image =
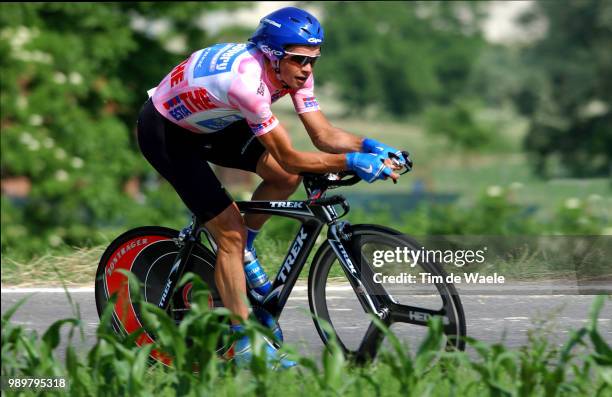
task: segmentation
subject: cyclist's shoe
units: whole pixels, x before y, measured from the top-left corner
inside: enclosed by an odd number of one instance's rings
[[[271,330],[274,336],[278,342],[283,342],[283,335],[282,330],[278,322],[268,311],[261,307],[257,306],[253,306],[253,313],[259,323]]]
[[[228,358],[236,363],[238,367],[244,368],[249,366],[253,358],[252,347],[248,337],[244,336],[235,342],[226,356]],[[287,369],[297,365],[296,362],[285,358],[285,356],[280,354],[276,348],[265,338],[265,349],[266,361],[269,368],[276,369]]]

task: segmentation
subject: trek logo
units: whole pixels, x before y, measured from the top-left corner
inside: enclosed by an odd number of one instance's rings
[[[303,208],[303,202],[270,202],[273,208]]]
[[[322,41],[321,39],[317,38],[309,38],[308,41],[310,43],[321,43]]]
[[[172,284],[170,281],[168,281],[164,289],[160,302],[165,302],[168,296],[170,289],[170,288]]]
[[[163,291],[162,296],[160,300],[160,303],[165,304],[165,302],[168,297],[172,284],[171,280],[168,280]],[[173,266],[170,271],[170,273],[171,273],[175,272],[178,267],[180,263],[179,259]]]
[[[278,278],[283,282],[285,282],[289,273],[290,273],[293,266],[304,244],[305,239],[308,236],[302,227],[299,233],[296,238],[290,251],[279,273]]]
[[[336,241],[333,242],[336,244],[333,244],[340,252],[343,258],[345,263],[348,267],[350,272],[353,274],[357,274],[357,271],[342,244]]]

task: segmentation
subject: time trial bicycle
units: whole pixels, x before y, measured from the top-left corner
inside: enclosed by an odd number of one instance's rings
[[[372,314],[406,343],[415,343],[426,335],[429,318],[441,316],[447,348],[463,350],[465,346],[466,322],[460,298],[453,284],[446,282],[446,273],[438,263],[423,261],[402,269],[413,274],[430,274],[436,282],[410,287],[382,282],[381,268],[372,264],[375,251],[419,250],[423,248],[416,240],[388,227],[370,224],[354,224],[340,220],[350,209],[347,199],[340,195],[327,196],[327,190],[357,184],[361,179],[352,172],[322,174],[302,174],[308,199],[301,201],[241,201],[236,203],[242,213],[267,214],[296,219],[300,226],[276,275],[271,289],[263,301],[259,301],[249,293],[248,297],[254,314],[259,318],[267,317],[278,320],[320,234],[327,225],[327,234],[311,261],[307,284],[308,299],[314,324],[323,342],[328,345],[333,335],[347,357],[361,363],[375,358],[383,342],[384,332],[372,320]],[[190,307],[192,282],[178,287],[182,274],[189,272],[197,274],[209,287],[209,307],[223,307],[214,279],[216,244],[204,226],[194,216],[191,223],[180,231],[160,226],[139,227],[126,232],[112,242],[101,257],[96,274],[95,293],[97,309],[100,316],[113,294],[117,294],[112,320],[114,330],[119,334],[124,335],[139,331],[143,323],[136,303],[131,301],[127,278],[119,269],[131,271],[140,281],[144,300],[163,309],[179,324]],[[156,342],[144,331],[135,342],[140,345]],[[150,357],[167,364],[169,359],[153,350]],[[218,352],[221,356],[229,346],[219,346]],[[282,344],[282,332],[274,343]]]

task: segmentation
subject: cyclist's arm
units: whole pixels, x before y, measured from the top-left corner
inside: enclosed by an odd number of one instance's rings
[[[347,169],[346,164],[346,155],[342,154],[336,154],[305,152],[299,151],[294,148],[291,142],[289,135],[284,127],[280,123],[268,132],[257,137],[269,153],[274,157],[284,170],[290,173],[311,172],[321,173],[330,172],[336,172]]]
[[[339,128],[333,126],[323,114],[320,110],[298,114],[314,145],[320,150],[329,153],[339,153],[358,152],[362,150],[362,143],[364,138],[347,132]]]

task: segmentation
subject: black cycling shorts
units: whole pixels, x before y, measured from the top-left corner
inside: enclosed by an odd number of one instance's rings
[[[234,201],[215,175],[207,161],[221,166],[255,172],[258,161],[265,149],[253,133],[245,120],[235,122],[218,132],[206,134],[194,133],[175,124],[160,114],[149,99],[143,106],[139,115],[137,126],[138,142],[143,155],[153,166],[175,189],[184,203],[198,218],[202,222],[206,222],[217,216]]]

